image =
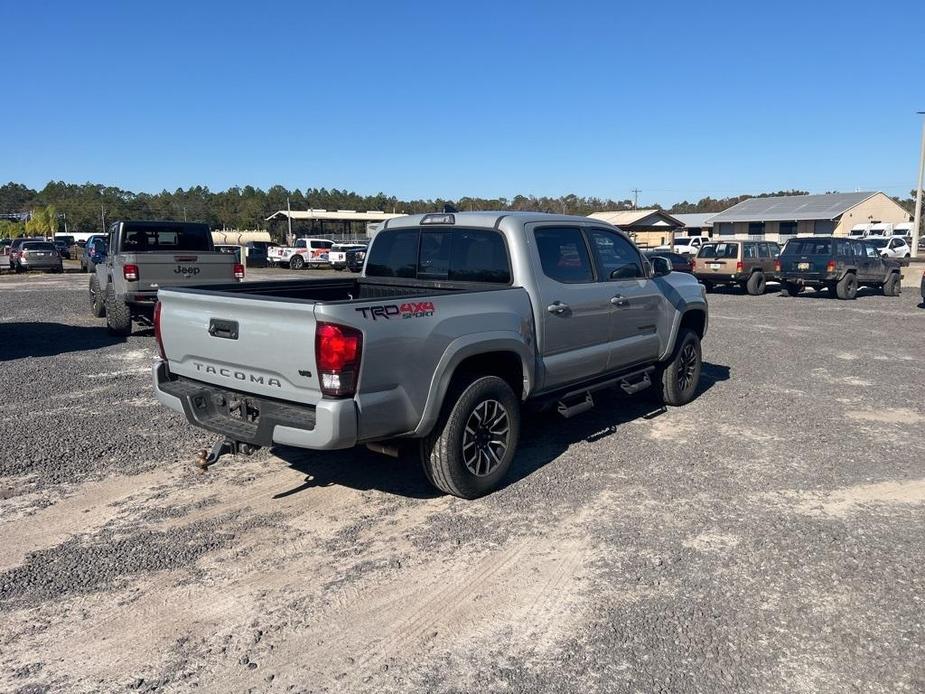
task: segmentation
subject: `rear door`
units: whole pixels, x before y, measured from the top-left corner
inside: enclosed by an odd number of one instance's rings
[[[607,369],[614,370],[640,363],[656,361],[659,351],[657,323],[660,305],[664,298],[653,280],[646,276],[642,260],[636,248],[626,238],[611,230],[600,228],[591,228],[588,233],[599,280],[605,288],[611,308],[609,319],[610,325],[610,347]]]
[[[544,388],[552,388],[568,384],[605,371],[609,360],[610,344],[611,288],[597,281],[587,242],[579,225],[527,225],[527,232],[536,254],[533,265],[539,269],[535,274],[541,304],[537,309],[540,319],[541,356],[544,369]]]

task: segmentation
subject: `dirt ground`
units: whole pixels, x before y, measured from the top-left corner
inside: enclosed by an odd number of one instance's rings
[[[705,373],[697,401],[649,420],[646,401],[604,394],[593,411],[567,421],[552,414],[530,416],[508,485],[477,502],[436,495],[412,459],[396,460],[361,450],[317,454],[284,447],[223,461],[206,473],[196,471],[191,460],[213,438],[154,401],[148,372],[156,350],[151,332],[140,328],[127,340],[111,338],[86,305],[86,275],[0,277],[0,379],[5,389],[0,438],[0,691],[514,691],[925,691],[925,313],[914,290],[893,299],[866,292],[855,302],[722,292],[710,295],[711,327],[704,345]]]

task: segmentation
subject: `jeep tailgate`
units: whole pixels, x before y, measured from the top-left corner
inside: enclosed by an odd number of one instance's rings
[[[237,261],[234,255],[208,251],[192,252],[165,252],[157,251],[117,256],[120,267],[115,268],[116,272],[122,273],[122,266],[133,263],[138,269],[138,290],[146,291],[175,286],[187,286],[234,282],[234,267]]]
[[[291,302],[241,297],[223,293],[174,290],[160,291],[160,333],[171,373],[224,387],[264,396],[308,404],[315,404],[321,397],[315,362],[315,303],[308,301]]]

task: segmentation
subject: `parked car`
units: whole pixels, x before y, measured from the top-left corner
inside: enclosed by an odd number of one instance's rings
[[[244,281],[245,269],[235,256],[215,251],[210,230],[207,224],[163,221],[119,221],[110,227],[107,243],[108,252],[103,262],[97,264],[89,282],[91,313],[97,317],[106,317],[108,330],[116,335],[130,335],[134,321],[151,322],[159,291],[163,288],[181,286],[188,287]]]
[[[780,246],[775,242],[751,241],[724,241],[705,244],[700,250],[695,260],[694,274],[709,292],[716,286],[733,284],[741,286],[749,295],[760,295],[764,293],[768,281],[776,282],[780,280],[775,264],[780,252]]]
[[[925,307],[925,271],[923,271],[920,287],[920,292],[922,299],[922,306]]]
[[[29,242],[46,242],[43,237],[19,237],[12,240],[9,246],[9,266],[11,270],[16,270],[18,260],[22,251],[22,245]]]
[[[650,262],[655,257],[662,257],[668,260],[674,272],[693,273],[694,264],[694,260],[692,256],[685,254],[677,253],[666,251],[658,252],[660,251],[647,250],[642,253]]]
[[[70,259],[70,245],[66,241],[62,240],[56,239],[53,243],[58,253],[62,259]]]
[[[367,249],[366,244],[335,244],[329,252],[329,261],[333,269],[340,270],[348,269],[353,272],[359,272],[362,268]]]
[[[248,267],[266,267],[268,264],[268,252],[269,244],[266,242],[248,242],[244,244],[245,252],[245,262]]]
[[[278,266],[286,265],[294,270],[300,270],[307,266],[317,266],[329,263],[328,253],[334,244],[332,240],[316,238],[301,238],[296,240],[294,247],[274,247],[269,254],[269,260]]]
[[[81,272],[95,272],[96,265],[101,264],[105,261],[107,250],[107,238],[102,235],[93,235],[86,240],[79,254],[81,268]]]
[[[778,261],[784,293],[795,297],[806,287],[813,287],[820,290],[827,289],[832,297],[847,300],[855,299],[859,287],[865,286],[881,288],[885,296],[896,296],[900,295],[902,263],[908,262],[881,256],[869,236],[862,240],[843,237],[820,236],[794,238],[788,241],[783,250]]]
[[[869,237],[864,239],[864,242],[869,244],[874,247],[881,256],[893,258],[906,258],[911,257],[911,248],[903,237],[897,236],[886,238],[875,238]]]
[[[708,328],[707,305],[702,288],[691,275],[673,273],[663,257],[647,263],[630,239],[617,228],[588,218],[537,213],[469,212],[406,216],[384,222],[371,244],[361,277],[161,289],[154,320],[160,359],[152,370],[156,396],[162,404],[184,414],[191,423],[222,435],[202,464],[212,464],[224,454],[278,443],[310,449],[343,449],[365,444],[378,452],[397,453],[399,441],[416,443],[426,477],[441,491],[469,499],[488,493],[502,482],[514,457],[521,428],[521,403],[554,406],[566,418],[594,407],[592,392],[616,386],[629,395],[654,385],[662,402],[682,406],[695,397],[701,372],[700,341]]]
[[[12,243],[12,239],[6,238],[0,240],[0,255],[9,255],[10,246]]]
[[[654,250],[659,251],[668,251],[688,255],[696,255],[702,246],[702,245],[710,241],[708,236],[676,236],[672,245],[657,246]]]
[[[18,273],[29,270],[43,270],[57,272],[63,272],[63,261],[59,251],[54,243],[45,241],[27,241],[19,247],[13,270]]]

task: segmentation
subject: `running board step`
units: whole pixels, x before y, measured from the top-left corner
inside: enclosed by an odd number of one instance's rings
[[[620,387],[625,393],[630,394],[638,392],[651,386],[652,382],[649,375],[650,372],[644,372],[640,380],[632,382],[627,378],[620,381]]]
[[[559,402],[557,408],[558,413],[565,418],[569,418],[576,415],[584,412],[593,408],[594,404],[593,398],[591,392],[585,392],[583,400],[579,400],[571,404],[567,404],[564,400]]]

